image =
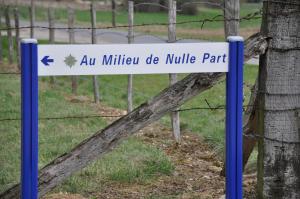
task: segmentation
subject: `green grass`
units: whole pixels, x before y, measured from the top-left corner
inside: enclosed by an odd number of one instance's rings
[[[217,15],[222,15],[223,11],[220,9],[214,9],[210,8],[200,7],[198,15],[192,16],[188,15],[178,14],[177,18],[177,22],[187,21],[191,21],[207,19],[211,19]],[[167,23],[167,12],[150,13],[146,13],[136,12],[134,18],[135,24],[152,23]],[[101,23],[107,24],[111,24],[112,18],[111,11],[97,11],[97,17],[98,25],[101,25]],[[244,16],[248,14],[259,10],[261,6],[260,4],[241,4],[241,16]],[[90,24],[90,12],[82,10],[76,10],[76,22],[80,23],[84,22],[85,23]],[[127,24],[127,12],[120,8],[117,13],[116,20],[117,24],[123,25]],[[66,22],[68,18],[68,12],[64,9],[56,9],[55,14],[57,21],[62,21]],[[242,28],[251,27],[259,27],[261,22],[259,18],[254,20],[245,21],[240,24]],[[43,8],[36,9],[36,19],[39,20],[47,21],[47,9]],[[210,29],[223,28],[223,22],[216,22],[212,23],[205,23],[204,28]],[[186,24],[178,25],[178,27],[186,28],[199,29],[202,25],[198,23],[190,23]],[[20,7],[20,15],[22,19],[29,19],[28,8],[24,7]]]
[[[101,186],[107,182],[134,183],[134,182],[141,183],[145,183],[148,181],[153,179],[160,174],[170,175],[173,170],[173,166],[165,155],[159,150],[144,144],[135,138],[130,138],[126,140],[116,149],[110,154],[104,156],[101,160],[97,161],[79,173],[71,177],[61,186],[56,189],[56,191],[65,191],[73,193],[86,193],[97,190],[101,190]]]
[[[142,183],[153,178],[158,175],[167,175],[171,173],[173,169],[171,162],[164,153],[153,147],[144,144],[139,140],[135,138],[130,138],[124,142],[115,150],[103,158],[67,180],[58,190],[75,193],[99,189],[99,181],[104,182],[114,181],[125,182],[138,182]],[[41,168],[55,158],[68,151],[83,140],[107,125],[105,121],[100,118],[92,118],[94,119],[75,120],[77,119],[65,120],[41,120],[39,123],[39,167]],[[70,96],[70,89],[69,78],[57,78],[57,83],[54,88],[48,85],[49,78],[40,78],[39,105],[39,111],[40,117],[58,117],[72,115],[93,115],[97,113],[90,103],[70,103],[65,96]],[[0,123],[1,138],[0,141],[0,192],[11,186],[19,181],[20,169],[20,121],[7,121]],[[0,111],[0,118],[20,118],[20,77],[15,75],[0,76],[0,106],[3,107]]]
[[[2,53],[3,61],[9,62],[8,61],[8,53],[9,55],[8,48],[9,50],[8,37],[6,36],[1,36],[2,42],[2,50],[3,48]],[[13,54],[13,60],[15,63],[17,59],[16,58],[16,51],[14,51]],[[14,44],[14,49],[16,49],[15,38],[14,36],[13,38],[14,39],[13,42],[14,40],[13,46]]]

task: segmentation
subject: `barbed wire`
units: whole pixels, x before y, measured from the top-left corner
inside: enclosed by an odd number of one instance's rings
[[[260,134],[258,133],[243,133],[243,136],[248,138],[258,140],[263,140],[261,139],[273,142],[275,142],[283,144],[300,144],[300,142],[296,141],[286,141],[282,139],[282,140],[277,139],[268,137]]]
[[[32,29],[30,28],[39,29],[45,29],[52,30],[50,29],[59,30],[69,30],[67,31],[74,30],[101,30],[110,29],[125,28],[134,27],[155,26],[163,26],[176,25],[180,25],[194,23],[200,23],[201,25],[201,29],[203,28],[206,23],[218,22],[231,21],[240,21],[238,22],[253,20],[262,18],[261,17],[261,11],[262,10],[251,13],[250,13],[238,19],[234,18],[224,18],[224,16],[220,14],[213,17],[204,19],[196,20],[192,20],[182,21],[174,23],[163,22],[147,23],[136,24],[131,26],[127,25],[106,26],[93,28],[91,27],[72,27],[74,28],[66,27],[56,27],[42,26],[38,25],[32,26],[9,27],[6,27],[0,28],[0,31],[14,30],[19,29],[19,30],[26,29]]]
[[[96,115],[70,115],[66,116],[48,117],[40,117],[39,120],[55,120],[74,119],[80,119],[99,118],[121,117],[122,117],[126,115],[127,114],[109,115],[100,115],[94,114]],[[176,110],[171,111],[174,112],[184,112],[198,110],[208,110],[212,111],[221,110],[226,110],[226,105],[222,105],[212,106],[207,102],[206,101],[207,105],[208,106],[204,107],[205,106],[199,107],[181,108]],[[17,121],[22,119],[20,118],[2,118],[1,120],[0,118],[0,122],[11,121]],[[245,108],[250,107],[257,109],[258,107],[258,105],[243,105],[244,110],[245,112]],[[18,111],[19,112],[15,111],[11,110],[11,111],[8,110],[4,112],[7,113],[21,113]],[[296,110],[296,108],[292,109],[284,109],[287,110]],[[3,114],[2,110],[0,113],[2,112]]]
[[[277,0],[263,0],[263,3],[277,3],[289,5],[295,5],[300,6],[300,3],[292,2],[283,1]]]
[[[118,115],[74,115],[58,117],[41,117],[40,116],[39,121],[59,120],[82,119],[104,118],[119,118],[127,115],[125,114],[120,114]],[[282,139],[282,140],[277,139],[268,137],[255,132],[251,133],[243,133],[243,136],[250,139],[261,140],[261,139],[273,142],[275,142],[283,144],[300,144],[300,142],[294,141],[286,141]],[[221,105],[213,107],[211,106],[209,102],[205,99],[206,104],[207,103],[208,107],[199,107],[183,108],[178,110],[174,110],[174,112],[178,112],[176,111],[182,112],[186,111],[203,110],[208,110],[212,111],[221,110],[226,110],[226,105]],[[4,118],[0,119],[0,122],[19,121],[20,123],[21,119],[22,118]],[[19,111],[7,110],[6,111],[2,111],[0,112],[10,113],[8,112],[20,113]],[[254,106],[252,105],[243,106],[244,108],[250,106]],[[197,127],[196,127],[194,128],[199,128]]]
[[[39,120],[60,120],[79,119],[83,119],[100,118],[108,118],[121,117],[126,115],[72,115],[70,116],[54,117],[40,117]],[[19,118],[2,118],[4,119],[0,119],[0,122],[11,121],[20,121],[23,119]]]
[[[21,75],[21,73],[19,72],[0,72],[0,75]]]

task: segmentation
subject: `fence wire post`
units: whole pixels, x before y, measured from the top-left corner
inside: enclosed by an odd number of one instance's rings
[[[17,7],[15,7],[14,10],[15,26],[15,37],[16,51],[17,65],[19,70],[21,69],[20,62],[20,38],[19,21],[19,11]]]
[[[111,0],[112,8],[112,26],[115,27],[116,27],[116,0]]]
[[[130,44],[134,42],[134,34],[133,30],[134,20],[134,3],[133,1],[129,1],[128,4],[128,43]],[[132,111],[133,109],[133,76],[134,75],[130,74],[128,76],[128,80],[127,97],[127,111],[128,113]]]
[[[0,63],[2,63],[3,59],[3,53],[2,38],[3,40],[2,36],[2,32],[0,29]],[[2,17],[4,13],[3,8],[0,8],[0,28],[2,28]]]
[[[69,36],[69,43],[71,44],[75,44],[75,39],[74,28],[75,14],[74,9],[73,9],[70,7],[68,7],[68,20]],[[71,84],[72,90],[72,94],[77,95],[78,82],[77,77],[78,76],[72,76],[71,79],[72,83]]]
[[[9,45],[8,48],[8,60],[11,65],[13,63],[14,51],[13,39],[11,26],[10,17],[10,8],[8,5],[5,10],[5,18],[7,30],[8,44]]]
[[[176,1],[170,0],[168,2],[168,18],[169,22],[168,29],[168,42],[171,43],[176,42],[176,8]],[[179,143],[181,142],[180,129],[180,121],[179,112],[175,110],[175,111],[171,113],[171,119],[173,134],[174,137],[176,142]],[[169,74],[169,80],[171,86],[177,82],[177,74]]]
[[[21,199],[38,199],[38,85],[37,62],[37,41],[34,39],[24,39],[21,43],[21,62],[22,72],[21,76],[22,110],[22,123],[21,140],[22,138],[21,147]]]
[[[96,32],[96,14],[95,3],[93,0],[91,3],[91,17],[92,33],[92,44],[96,44],[97,43]],[[96,75],[94,75],[93,78],[93,83],[94,95],[94,99],[95,103],[99,103],[100,101],[99,84],[98,79]]]
[[[48,8],[48,14],[49,30],[49,42],[50,44],[54,44],[55,42],[55,10],[51,8]],[[52,76],[50,78],[50,84],[53,85],[55,84],[55,78],[56,77]]]
[[[30,16],[30,37],[33,38],[34,38],[34,34],[35,18],[35,0],[31,0],[31,4],[29,8]]]
[[[242,176],[243,172],[242,155],[243,150],[242,146],[243,142],[242,120],[243,106],[243,38],[236,36],[231,36],[227,38],[229,45],[229,71],[226,77],[226,164],[226,199],[242,199]]]

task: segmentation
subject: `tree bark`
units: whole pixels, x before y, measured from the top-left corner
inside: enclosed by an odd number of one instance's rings
[[[69,176],[75,172],[83,168],[95,159],[99,158],[104,154],[112,150],[120,140],[136,132],[142,128],[158,120],[166,114],[174,110],[188,100],[200,93],[212,87],[217,81],[225,75],[220,73],[208,74],[192,74],[168,88],[164,90],[150,101],[143,104],[132,112],[113,123],[103,130],[98,132],[91,137],[81,143],[69,152],[59,157],[40,170],[39,175],[39,196],[41,197],[51,190]],[[0,194],[0,199],[15,199],[20,197],[20,185],[18,184]],[[257,45],[261,45],[261,43],[256,43],[251,40],[257,40],[256,37],[246,41],[245,49],[257,49]],[[250,56],[253,52],[245,51],[245,59]]]
[[[300,198],[300,128],[299,118],[300,104],[300,7],[299,0],[289,0],[285,1],[265,1],[263,5],[263,16],[261,34],[268,38],[269,47],[264,55],[260,56],[259,87],[259,96],[258,131],[260,135],[259,145],[258,168],[258,198],[273,198],[296,199]]]

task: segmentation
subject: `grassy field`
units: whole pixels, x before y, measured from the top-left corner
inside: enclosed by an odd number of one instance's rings
[[[154,173],[169,174],[172,170],[172,166],[167,157],[161,152],[149,146],[145,145],[135,138],[131,138],[123,143],[120,147],[84,171],[84,175],[80,174],[69,179],[63,186],[63,190],[71,192],[78,192],[92,188],[89,182],[96,182],[103,179],[123,181],[146,180]],[[41,167],[54,158],[70,149],[81,141],[106,125],[105,121],[98,119],[87,119],[82,121],[74,120],[68,120],[40,121],[40,134],[39,143],[40,147],[39,166]],[[65,96],[70,96],[70,82],[69,78],[57,78],[57,84],[54,88],[48,85],[48,79],[44,78],[41,81],[39,101],[40,103],[40,117],[53,117],[69,115],[81,115],[95,114],[95,111],[86,103],[73,104],[68,101]],[[19,172],[20,148],[20,122],[12,121],[8,122],[1,122],[0,128],[2,133],[2,137],[0,141],[0,163],[1,167],[0,180],[0,191],[18,180]],[[222,154],[224,146],[224,110],[218,110],[214,111],[206,110],[196,110],[181,113],[181,128],[188,129],[204,137],[216,151]],[[1,107],[6,107],[0,110],[0,118],[12,118],[19,117],[20,97],[20,85],[19,78],[15,76],[3,76],[0,81],[1,88],[0,91]],[[126,109],[126,76],[104,76],[100,78],[102,102],[109,106]],[[136,106],[153,96],[167,85],[168,79],[167,75],[136,75],[134,78],[134,104]],[[215,87],[193,99],[181,108],[198,107],[207,107],[205,100],[209,101],[211,106],[215,106],[224,104],[225,96],[225,87],[224,83],[220,83]],[[92,79],[89,77],[81,77],[79,84],[79,95],[84,95],[92,99]],[[246,65],[245,70],[245,81],[250,84],[254,82],[258,66]],[[164,117],[161,122],[169,126],[169,117]],[[159,160],[152,166],[146,163],[152,160]],[[245,98],[249,98],[249,89],[245,89]],[[92,181],[87,176],[96,179]],[[139,161],[132,161],[138,157]]]
[[[145,182],[154,178],[154,174],[167,175],[173,172],[173,165],[164,153],[153,147],[145,144],[134,136],[125,141],[114,151],[92,165],[70,178],[56,190],[77,193],[86,192],[98,188],[99,183],[110,181],[130,182],[134,181]],[[40,121],[40,129],[39,145],[40,149],[39,160],[39,166],[42,167],[54,158],[67,151],[86,138],[107,125],[105,120],[98,118],[94,118],[81,121],[73,120]],[[50,86],[48,78],[40,78],[40,117],[53,117],[65,115],[81,115],[98,114],[90,103],[93,98],[92,78],[87,76],[79,77],[79,88],[78,95],[88,97],[89,101],[81,103],[70,103],[69,98],[71,94],[70,78],[62,77],[57,78],[55,87]],[[1,137],[0,142],[0,192],[18,181],[20,162],[20,121],[0,122]],[[224,150],[224,128],[225,110],[194,110],[181,113],[181,127],[204,137],[221,156]],[[0,119],[20,117],[20,80],[18,76],[9,75],[0,77],[0,107]],[[126,102],[127,76],[99,76],[101,100],[105,105],[122,109],[126,109]],[[149,99],[168,86],[168,75],[134,75],[134,103],[135,107]],[[206,100],[213,107],[225,104],[225,85],[224,81],[185,104],[182,108],[201,107],[208,107]],[[244,75],[246,84],[253,84],[257,74],[257,66],[251,65],[246,65]],[[166,15],[162,13],[158,14],[156,19],[145,13],[137,13],[137,23],[150,23],[156,20],[166,19]],[[81,22],[88,21],[88,14],[83,12],[77,15]],[[118,23],[126,23],[126,13],[119,13],[118,18]],[[110,12],[100,12],[104,15],[100,18],[108,23],[110,19]],[[251,90],[245,86],[245,105],[247,103]],[[169,116],[165,116],[160,122],[170,127]],[[191,20],[191,16],[182,16],[181,20]],[[4,49],[7,49],[7,40],[3,39]],[[186,74],[182,74],[179,78],[183,78]],[[64,12],[60,12],[62,19]],[[5,50],[3,55],[8,56]],[[0,71],[2,71],[2,65],[0,65]],[[39,15],[43,15],[41,10]],[[218,27],[209,27],[213,29]]]
[[[115,150],[99,161],[90,166],[79,174],[72,177],[58,189],[70,192],[76,192],[87,191],[93,188],[93,181],[96,186],[98,182],[108,180],[125,182],[140,181],[146,181],[152,178],[153,174],[170,174],[172,170],[172,165],[164,153],[155,148],[144,144],[137,139],[132,137],[125,141]],[[106,126],[106,122],[99,118],[92,118],[81,120],[41,120],[39,124],[39,167],[42,167],[56,157],[68,151],[77,144],[94,133],[98,130]],[[69,115],[83,115],[98,114],[91,106],[91,101],[83,103],[70,103],[67,96],[70,96],[67,79],[57,79],[57,84],[54,89],[46,83],[46,78],[40,80],[39,105],[40,117],[57,117]],[[0,145],[0,192],[7,188],[18,181],[20,162],[20,121],[6,121],[0,123],[1,134]],[[0,83],[1,87],[0,92],[0,104],[2,108],[0,112],[0,119],[7,118],[20,118],[20,80],[18,76],[11,75],[1,77]]]
[[[190,21],[194,21],[206,19],[211,19],[218,15],[222,15],[223,11],[220,9],[215,9],[203,7],[199,7],[199,11],[197,15],[193,16],[189,15],[178,14],[177,18],[177,22]],[[168,23],[167,16],[167,12],[151,13],[146,13],[137,12],[135,15],[135,24],[164,23]],[[112,18],[111,11],[97,11],[97,17],[98,25],[107,25],[111,24]],[[259,4],[242,4],[240,13],[242,17],[250,13],[258,11],[262,6]],[[86,23],[90,23],[90,12],[77,10],[76,13],[76,22],[80,24],[83,22]],[[127,25],[127,12],[120,8],[117,13],[116,20],[117,24],[122,25]],[[261,20],[259,19],[255,19],[253,20],[248,20],[241,22],[241,28],[259,27]],[[68,18],[68,12],[64,9],[56,9],[55,13],[57,21],[62,21],[66,22]],[[39,8],[36,12],[36,16],[37,20],[47,21],[47,9],[43,8]],[[190,23],[186,24],[178,25],[178,28],[182,28],[199,29],[202,23]],[[206,23],[204,28],[213,29],[223,28],[223,22]],[[22,7],[20,9],[20,14],[22,19],[29,19],[28,8]],[[216,19],[223,19],[221,17]]]
[[[203,7],[199,7],[199,13],[195,16],[179,14],[177,16],[177,22],[194,21],[194,22],[177,25],[177,36],[183,38],[214,40],[224,40],[223,21],[215,22],[208,22],[203,25],[203,30],[199,31],[202,25],[202,22],[196,22],[206,19],[212,19],[219,15],[216,19],[222,20],[223,11],[220,9],[216,9]],[[152,13],[146,13],[136,12],[134,19],[134,24],[168,23],[168,17],[166,12]],[[248,36],[249,31],[255,33],[260,26],[261,19],[254,19],[250,20],[245,20],[240,22],[241,32],[242,36]],[[141,32],[145,32],[148,34],[163,35],[167,35],[167,26],[147,26],[145,27],[136,27],[134,31]],[[111,11],[97,11],[97,21],[99,27],[104,27],[111,26],[112,16]],[[85,10],[76,10],[76,26],[90,26],[90,12]],[[241,4],[241,17],[245,16],[250,13],[256,12],[261,8],[261,4]],[[127,25],[127,12],[121,9],[118,10],[116,18],[117,25]],[[67,22],[68,16],[67,10],[63,9],[56,9],[55,11],[56,21]],[[36,12],[36,19],[42,21],[47,21],[47,8],[39,8]],[[22,7],[20,9],[22,19],[28,20],[28,8]],[[206,31],[211,31],[207,33]]]
[[[154,173],[167,174],[172,172],[172,165],[164,153],[150,146],[144,144],[136,138],[132,137],[124,142],[118,149],[107,155],[101,160],[90,166],[82,172],[72,177],[58,189],[63,191],[67,191],[73,193],[79,193],[95,188],[99,182],[114,180],[122,182],[142,181],[146,181],[152,177]],[[58,120],[40,121],[39,131],[40,129],[39,145],[40,149],[39,160],[39,166],[41,167],[57,156],[69,150],[81,141],[106,125],[105,121],[99,118],[94,119],[76,120]],[[96,114],[95,110],[89,105],[92,102],[82,103],[71,103],[67,100],[67,96],[71,96],[70,82],[70,78],[57,78],[56,87],[49,86],[47,77],[40,80],[40,95],[39,97],[40,117],[56,117],[70,115],[83,115]],[[1,134],[0,145],[0,192],[9,186],[18,181],[20,158],[20,121],[7,121],[0,123]],[[209,110],[196,110],[181,113],[181,128],[188,129],[204,137],[217,152],[222,154],[224,146],[224,122],[225,110],[219,110],[211,111]],[[2,76],[0,80],[0,104],[3,108],[0,112],[0,118],[12,118],[19,117],[20,99],[20,86],[19,77],[14,76]],[[109,106],[126,109],[126,76],[102,76],[100,79],[102,102]],[[134,78],[134,103],[136,107],[168,85],[168,75],[136,75]],[[221,83],[195,98],[181,108],[198,107],[207,107],[205,100],[209,101],[211,106],[215,106],[224,104],[225,96],[225,83]],[[79,95],[88,96],[89,99],[93,99],[92,92],[92,78],[88,77],[81,77],[79,83]],[[245,65],[245,82],[250,84],[253,83],[257,72],[257,66],[249,65]],[[161,122],[169,127],[169,117],[164,117]],[[248,99],[249,95],[249,89],[245,89],[245,98]],[[154,165],[148,164],[150,162],[154,163]]]

